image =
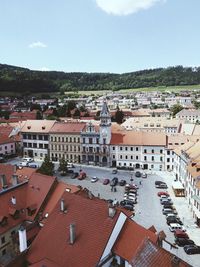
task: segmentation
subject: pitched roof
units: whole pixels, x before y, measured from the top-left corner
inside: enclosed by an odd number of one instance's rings
[[[56,122],[53,126],[50,131],[50,133],[73,133],[78,134],[82,131],[85,126],[86,123],[82,122]]]
[[[29,265],[29,267],[59,267],[61,266],[56,263],[48,259],[44,259],[36,263]]]
[[[56,121],[50,120],[27,120],[23,126],[22,126],[21,130],[22,134],[23,132],[38,133],[49,133],[50,130],[53,126],[55,122]]]
[[[190,265],[177,257],[164,249],[158,246],[150,240],[146,239],[141,245],[138,250],[136,255],[130,260],[129,264],[134,267],[136,266],[143,267],[171,267],[175,266],[184,267],[189,267]],[[177,266],[177,262],[179,263]]]
[[[0,145],[12,143],[14,143],[14,140],[8,137],[8,135],[0,133]]]
[[[145,228],[138,224],[134,221],[130,219],[127,219],[123,228],[114,246],[113,251],[116,255],[118,255],[124,259],[128,261],[130,261],[136,254],[138,248],[142,243],[145,239],[149,238],[152,242],[156,243],[157,239],[157,235],[151,231]]]
[[[156,146],[166,146],[167,141],[166,136],[165,134],[161,133],[142,132],[128,131],[124,131],[120,133],[113,133],[111,139],[111,145],[137,145]]]
[[[65,192],[62,197],[66,203],[67,212],[65,213],[60,212],[60,200],[48,218],[46,223],[32,244],[27,256],[28,262],[32,264],[44,259],[47,258],[62,267],[78,267],[82,266],[87,267],[95,266],[100,259],[117,220],[120,213],[118,209],[113,219],[108,216],[108,207],[106,201],[96,198],[90,199],[81,195],[72,194]],[[71,223],[75,223],[76,235],[75,243],[72,245],[69,244],[69,227]],[[95,237],[98,233],[98,238]]]

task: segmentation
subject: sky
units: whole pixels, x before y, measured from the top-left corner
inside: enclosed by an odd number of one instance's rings
[[[200,8],[200,0],[55,0],[0,0],[0,63],[25,67],[36,70],[53,70],[69,72],[99,72],[122,73],[152,68],[181,65],[186,66],[200,66],[200,18],[199,14]]]

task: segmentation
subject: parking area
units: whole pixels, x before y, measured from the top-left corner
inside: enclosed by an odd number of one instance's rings
[[[103,182],[105,178],[110,179],[117,177],[119,181],[123,179],[128,183],[133,183],[138,186],[137,203],[135,205],[135,213],[134,220],[145,227],[148,228],[154,225],[158,232],[159,231],[163,230],[167,236],[167,240],[173,244],[174,242],[174,234],[169,230],[169,226],[166,222],[166,216],[162,214],[162,206],[160,203],[160,197],[156,194],[160,191],[166,191],[169,193],[180,219],[183,223],[190,238],[198,245],[200,245],[200,228],[197,227],[188,208],[185,198],[181,198],[175,197],[171,186],[174,180],[174,178],[172,174],[168,172],[163,172],[147,173],[147,178],[137,177],[135,176],[135,172],[129,171],[118,170],[116,174],[112,173],[112,169],[89,166],[77,165],[76,164],[72,171],[79,172],[81,170],[87,174],[86,179],[80,180],[71,178],[71,174],[62,177],[57,170],[58,166],[57,163],[55,175],[59,178],[58,179],[70,184],[77,185],[87,188],[96,196],[106,199],[110,199],[118,201],[122,201],[124,196],[124,186],[117,185],[116,190],[110,190],[112,189],[110,185],[104,185]],[[174,254],[183,259],[195,267],[200,266],[200,254],[192,255],[187,255],[184,251],[182,247],[178,247],[178,249],[171,250]],[[157,180],[165,182],[169,187],[166,189],[159,189],[155,187],[155,182]],[[91,182],[91,177],[96,177],[99,179],[95,182]],[[12,164],[16,164],[16,160],[12,162]]]

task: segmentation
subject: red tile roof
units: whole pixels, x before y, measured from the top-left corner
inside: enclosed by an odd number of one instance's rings
[[[123,132],[114,133],[112,134],[111,141],[111,145],[133,145],[160,146],[166,146],[167,141],[166,136],[165,134],[161,133],[142,132],[130,131],[121,131]]]
[[[57,124],[56,122],[52,128],[51,127],[50,133],[72,133],[79,134],[83,129],[85,125],[85,123],[83,122],[57,122]]]
[[[65,213],[60,212],[60,201],[59,201],[49,217],[46,223],[32,244],[28,253],[27,260],[32,264],[47,258],[52,261],[57,263],[61,267],[71,266],[76,267],[82,266],[87,267],[95,266],[100,259],[120,213],[118,210],[113,218],[108,217],[108,206],[106,201],[95,198],[91,199],[76,194],[72,194],[65,192],[62,197],[65,201],[67,212]],[[69,245],[69,227],[71,223],[74,223],[76,228],[76,239],[73,245]]]
[[[14,145],[14,140],[8,137],[8,135],[0,133],[0,145],[13,143]]]
[[[157,242],[157,235],[151,231],[143,227],[130,219],[127,219],[123,228],[114,246],[113,251],[116,255],[118,255],[124,259],[128,261],[129,261],[134,257],[136,253],[138,248],[147,237],[155,243]]]
[[[26,219],[32,221],[36,217],[38,213],[45,204],[47,197],[49,193],[53,188],[56,182],[56,178],[54,177],[44,175],[37,173],[33,173],[30,178],[30,179],[24,182],[20,183],[16,186],[8,187],[8,189],[2,190],[0,188],[0,218],[7,217],[7,223],[4,227],[0,225],[0,234],[5,232],[15,226],[20,224]],[[8,177],[13,174],[12,169],[9,164],[9,168],[5,169],[7,172]],[[26,210],[28,207],[31,211],[36,210],[33,214],[29,216]],[[12,218],[16,211],[20,211],[19,218]],[[11,202],[13,196],[16,200],[16,205]]]
[[[10,118],[12,119],[13,118],[17,118],[22,120],[24,119],[28,120],[32,120],[36,119],[36,115],[37,111],[35,110],[34,110],[30,112],[14,112],[10,114]]]
[[[49,267],[59,267],[61,266],[56,263],[48,259],[44,259],[36,263],[29,265],[29,267],[43,267],[41,266],[46,267],[44,266]]]
[[[137,254],[130,260],[129,264],[134,267],[136,266],[145,267],[171,267],[175,266],[182,267],[188,267],[192,265],[190,265],[174,255],[162,248],[156,245],[148,239],[146,239],[141,245],[138,249]]]

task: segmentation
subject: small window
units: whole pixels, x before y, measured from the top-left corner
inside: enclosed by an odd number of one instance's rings
[[[137,146],[136,149],[137,152],[139,150]]]
[[[1,244],[4,244],[5,242],[5,236],[1,237]]]

